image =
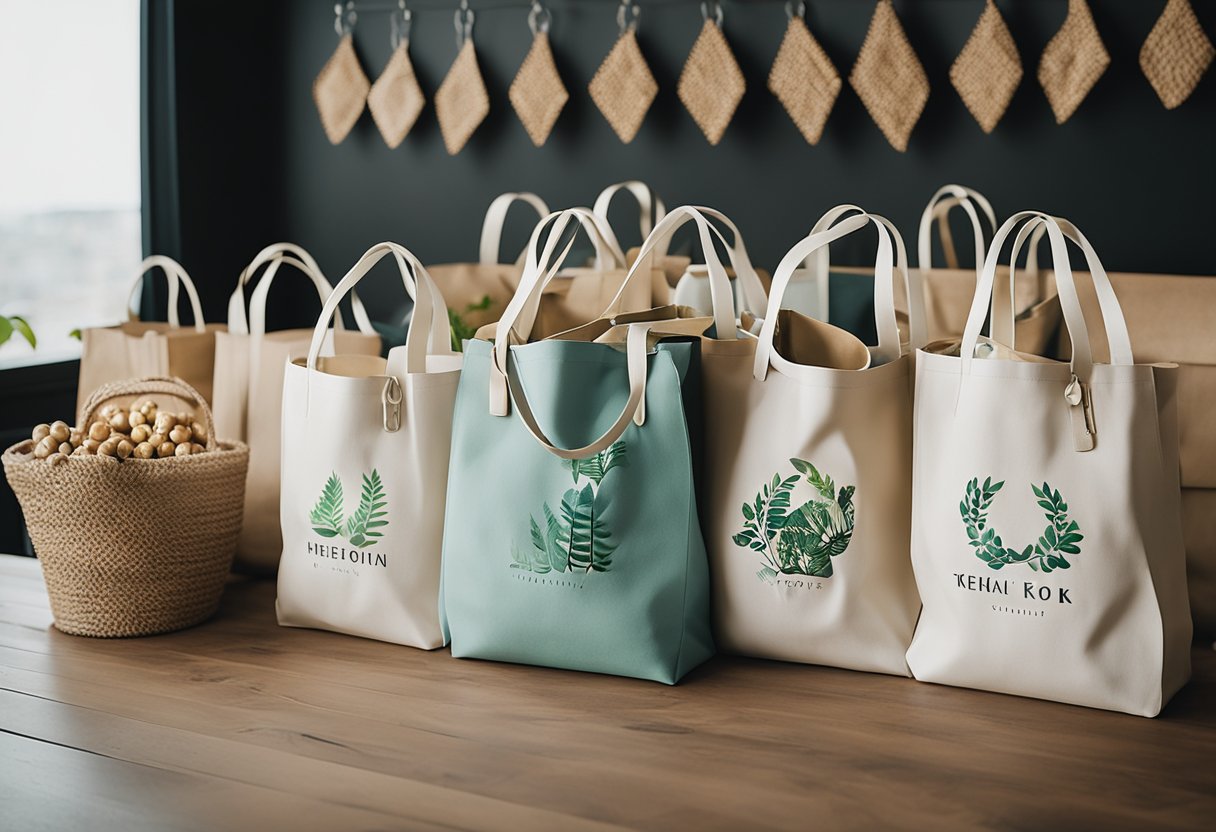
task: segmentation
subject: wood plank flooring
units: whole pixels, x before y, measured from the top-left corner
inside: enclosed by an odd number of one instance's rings
[[[278,628],[273,617],[274,583],[234,580],[216,619],[188,631],[145,639],[92,641],[55,632],[36,561],[0,555],[0,829],[222,830],[499,829],[738,829],[1207,828],[1216,814],[1216,655],[1204,645],[1195,647],[1195,679],[1156,720],[832,669],[719,657],[675,687],[609,677],[472,661],[326,633]]]

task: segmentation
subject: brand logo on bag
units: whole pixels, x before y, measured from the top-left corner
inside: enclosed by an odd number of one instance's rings
[[[1040,486],[1032,485],[1031,490],[1046,515],[1047,526],[1038,539],[1022,548],[1009,547],[988,521],[988,514],[996,495],[1004,487],[1005,481],[993,483],[990,476],[981,483],[977,477],[969,481],[959,509],[970,546],[975,556],[994,571],[1025,564],[1031,571],[1045,574],[1072,568],[1068,557],[1080,554],[1079,544],[1084,538],[1078,523],[1068,517],[1068,505],[1059,492],[1045,482]],[[953,573],[957,589],[1001,595],[1012,600],[1048,602],[1054,599],[1059,604],[1072,604],[1069,588],[1048,586],[1026,581]],[[1012,614],[1042,617],[1043,612],[995,604],[993,610]]]
[[[744,528],[732,538],[736,546],[758,553],[764,562],[756,577],[767,583],[798,588],[822,589],[822,582],[788,578],[782,576],[832,577],[833,571],[832,559],[847,551],[854,530],[855,508],[853,501],[855,486],[843,486],[838,491],[831,477],[820,472],[812,463],[792,457],[790,461],[798,473],[784,479],[778,474],[758,492],[754,503],[743,503]],[[791,495],[802,474],[818,496],[791,511]]]
[[[344,518],[344,507],[343,485],[336,473],[331,473],[318,500],[309,515],[314,533],[326,539],[344,538],[354,549],[347,549],[339,546],[309,543],[309,554],[364,564],[386,566],[385,556],[379,553],[371,554],[357,550],[376,546],[389,522],[386,518],[387,499],[382,481],[376,468],[363,475],[358,506],[349,517]]]
[[[565,492],[556,511],[547,502],[543,504],[540,521],[530,515],[530,545],[522,548],[513,541],[511,568],[536,574],[609,572],[612,567],[612,556],[617,545],[602,518],[611,498],[611,490],[600,488],[609,472],[627,464],[627,450],[624,440],[615,443],[605,450],[584,459],[563,461],[572,474],[574,486]],[[561,581],[529,581],[549,585],[566,585]]]

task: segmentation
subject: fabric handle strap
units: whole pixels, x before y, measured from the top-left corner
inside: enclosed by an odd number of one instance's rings
[[[653,211],[653,224],[660,223],[666,214],[666,209],[662,200],[654,190],[640,180],[630,180],[608,186],[597,196],[592,209],[607,228],[610,240],[620,248],[619,243],[608,221],[608,210],[613,198],[622,190],[629,192],[637,201],[639,208],[639,224],[642,241],[649,236],[653,228],[651,216]],[[667,252],[666,245],[655,255],[659,258],[665,257]]]
[[[168,285],[167,319],[170,327],[176,329],[180,327],[179,317],[177,307],[180,285],[185,287],[194,319],[194,328],[196,332],[205,332],[205,325],[200,300],[193,282],[184,268],[175,259],[162,255],[151,255],[142,261],[138,275],[135,279],[128,295],[128,320],[139,321],[139,315],[130,310],[130,306],[142,284],[144,276],[151,270],[158,267],[164,272]]]
[[[526,203],[532,207],[541,219],[550,213],[548,206],[538,195],[526,192],[508,192],[500,195],[491,202],[484,219],[479,248],[479,262],[483,265],[496,265],[500,263],[500,250],[503,227],[509,209],[517,201]]]

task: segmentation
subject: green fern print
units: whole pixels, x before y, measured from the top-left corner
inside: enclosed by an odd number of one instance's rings
[[[336,473],[331,473],[317,503],[310,513],[310,520],[316,533],[322,537],[331,538],[343,536],[355,548],[373,547],[383,535],[383,528],[387,526],[387,499],[381,477],[375,468],[370,473],[363,475],[359,504],[354,513],[343,522],[343,485]]]
[[[778,473],[758,491],[755,502],[743,504],[744,528],[732,538],[736,545],[760,555],[763,563],[756,577],[771,584],[781,574],[829,578],[834,573],[832,559],[844,553],[851,540],[855,523],[854,486],[837,487],[831,477],[821,472],[809,461],[793,458],[789,461],[798,473],[783,479]],[[817,496],[791,511],[792,492],[800,479],[805,479]]]
[[[542,574],[551,572],[568,573],[609,572],[616,546],[602,517],[610,500],[610,493],[601,490],[601,484],[611,470],[627,465],[627,449],[623,440],[588,458],[563,462],[571,471],[574,486],[566,491],[555,509],[547,502],[543,504],[540,518],[530,516],[530,548],[522,548],[513,543],[511,568]]]
[[[1031,489],[1040,507],[1044,509],[1048,524],[1038,540],[1020,549],[1007,547],[1001,536],[988,523],[988,511],[996,495],[1004,485],[1004,481],[993,483],[990,476],[981,483],[976,477],[968,482],[965,495],[959,506],[969,543],[977,557],[995,571],[1010,565],[1027,564],[1032,570],[1046,573],[1072,567],[1066,556],[1080,554],[1079,544],[1084,538],[1077,521],[1068,518],[1068,505],[1058,491],[1045,482],[1040,486],[1032,485]]]

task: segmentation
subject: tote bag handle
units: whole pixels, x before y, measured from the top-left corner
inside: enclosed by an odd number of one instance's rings
[[[184,268],[175,259],[162,255],[151,255],[142,261],[139,273],[135,279],[128,295],[128,318],[132,321],[140,320],[139,315],[131,310],[130,306],[142,284],[144,276],[153,269],[159,267],[165,274],[168,285],[168,297],[167,310],[169,327],[176,329],[180,327],[177,305],[180,285],[185,287],[194,319],[194,328],[196,332],[205,332],[205,325],[200,300],[193,282]]]
[[[650,234],[654,224],[661,222],[666,214],[666,207],[657,193],[645,183],[639,180],[630,180],[608,186],[598,195],[593,205],[592,211],[602,222],[612,243],[622,249],[608,220],[609,207],[615,195],[623,190],[631,194],[639,204],[639,226],[643,242]],[[656,255],[660,258],[666,256],[666,246]]]
[[[984,232],[976,209],[977,205],[988,222],[989,233],[995,232],[997,224],[995,213],[988,199],[977,191],[962,185],[948,184],[937,190],[922,213],[918,233],[918,268],[922,270],[932,269],[931,229],[936,220],[940,240],[948,269],[959,269],[957,255],[950,230],[948,219],[950,211],[956,207],[962,207],[970,220],[974,236],[976,273],[981,269],[985,258]]]
[[[258,253],[242,272],[228,305],[228,328],[231,333],[265,335],[265,316],[268,293],[281,265],[290,265],[310,279],[323,305],[332,289],[331,285],[312,256],[301,247],[290,243],[277,243],[268,246]],[[358,328],[363,334],[376,334],[364,306],[356,293],[352,292],[351,301]],[[264,264],[266,268],[253,293],[247,314],[244,296],[244,289]],[[334,329],[340,331],[345,329],[341,314],[334,318]]]
[[[758,312],[767,306],[767,295],[756,273],[737,227],[726,215],[713,209],[701,206],[681,206],[673,210],[662,219],[644,242],[623,284],[603,315],[611,316],[621,313],[626,294],[632,282],[642,279],[639,274],[649,273],[649,259],[660,257],[677,229],[690,221],[696,222],[709,277],[716,336],[718,339],[729,340],[737,338],[733,292],[716,251],[711,233],[721,240],[743,289],[745,305],[753,312]],[[713,224],[707,221],[707,217],[717,219],[734,234],[734,246],[730,245],[719,229]]]
[[[397,243],[384,242],[371,246],[337,285],[326,300],[314,330],[307,357],[306,367],[315,372],[327,330],[342,298],[386,255],[393,254],[398,266],[404,287],[415,303],[415,313],[406,336],[406,373],[426,373],[426,359],[428,355],[452,355],[447,306],[426,269],[412,252]]]
[[[877,347],[870,347],[874,367],[896,360],[902,355],[899,331],[895,311],[896,249],[902,248],[902,242],[892,224],[883,217],[863,212],[842,218],[841,207],[853,210],[853,206],[838,206],[823,216],[835,218],[829,226],[813,232],[797,244],[785,255],[774,274],[768,307],[758,337],[752,373],[757,380],[764,380],[776,356],[774,342],[778,312],[785,291],[795,271],[810,257],[827,248],[830,243],[873,223],[878,235],[878,245],[874,273],[874,312],[879,341]],[[920,311],[914,303],[910,315],[910,327],[921,336],[914,336],[910,346],[912,350],[923,346],[923,324]],[[920,291],[918,275],[912,278],[914,290]]]
[[[500,265],[500,250],[503,227],[509,210],[516,202],[522,202],[532,207],[541,219],[550,213],[548,206],[539,196],[528,192],[508,192],[500,195],[493,200],[487,210],[483,223],[479,251],[479,262],[483,265]],[[524,251],[518,259],[522,260]]]

